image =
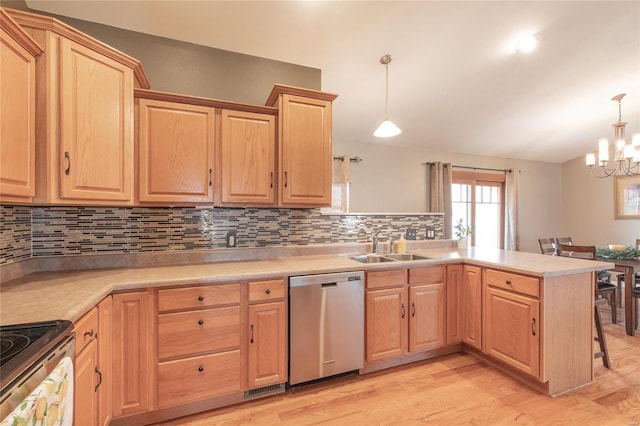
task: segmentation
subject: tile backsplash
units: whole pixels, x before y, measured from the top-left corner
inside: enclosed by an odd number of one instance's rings
[[[172,251],[225,248],[227,231],[236,230],[237,247],[260,247],[348,242],[367,242],[375,231],[395,238],[409,228],[418,229],[417,239],[425,239],[426,227],[434,227],[437,238],[443,238],[443,216],[439,214],[409,215],[322,215],[319,209],[300,209],[162,208],[138,207],[46,207],[0,206],[0,264],[11,263],[32,257],[106,253],[137,253],[155,251]]]

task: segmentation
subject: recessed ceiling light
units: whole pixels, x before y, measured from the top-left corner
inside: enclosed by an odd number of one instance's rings
[[[538,41],[536,35],[527,35],[519,40],[515,45],[516,51],[524,53],[528,53],[532,51],[536,48]]]

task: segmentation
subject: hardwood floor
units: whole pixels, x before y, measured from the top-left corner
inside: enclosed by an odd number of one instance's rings
[[[596,383],[562,396],[551,398],[538,393],[468,355],[457,354],[361,376],[346,376],[329,381],[305,386],[274,396],[163,423],[162,426],[196,426],[249,424],[264,425],[282,424],[287,425],[380,425],[429,423],[439,425],[467,424],[574,425],[640,425],[640,336],[627,336],[622,325],[611,325],[610,313],[604,311],[605,331],[613,368],[609,371],[603,367],[600,359],[596,360]]]

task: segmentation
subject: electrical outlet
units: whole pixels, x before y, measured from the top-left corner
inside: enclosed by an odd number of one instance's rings
[[[226,237],[226,246],[229,247],[236,247],[237,239],[237,232],[234,230],[230,231],[228,231]]]
[[[435,239],[435,230],[433,227],[427,226],[426,229],[426,239]]]
[[[408,228],[406,232],[405,238],[408,240],[416,240],[417,238],[417,230],[412,228]]]

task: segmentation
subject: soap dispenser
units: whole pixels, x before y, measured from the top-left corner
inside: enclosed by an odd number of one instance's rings
[[[405,237],[404,239],[404,235],[401,234],[399,239],[398,242],[398,247],[397,252],[400,253],[406,253],[407,249],[407,243]]]

